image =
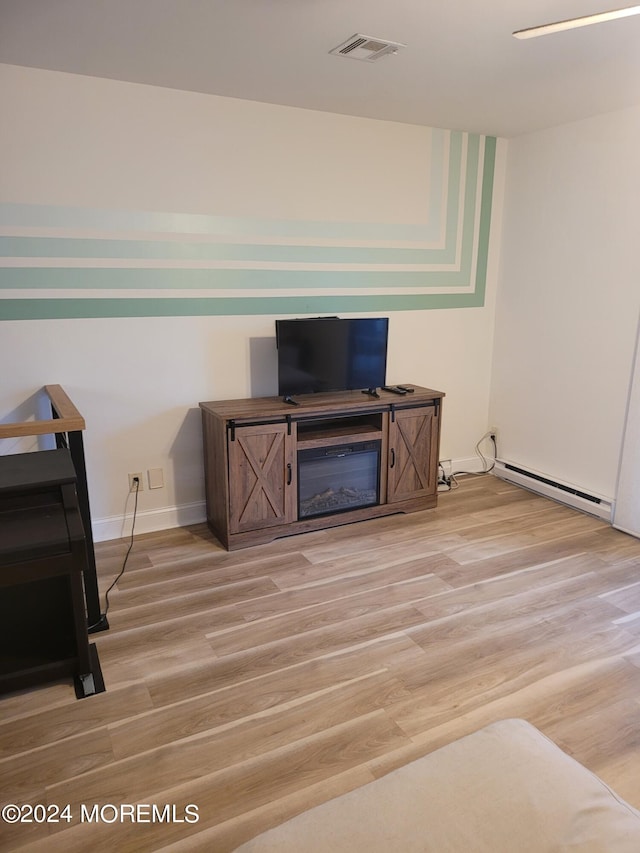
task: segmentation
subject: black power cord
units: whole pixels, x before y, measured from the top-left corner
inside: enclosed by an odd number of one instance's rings
[[[133,477],[132,481],[135,485],[135,495],[133,517],[129,545],[122,564],[120,571],[105,593],[105,611],[101,615],[100,620],[92,625],[88,625],[88,632],[102,625],[106,620],[109,608],[109,594],[118,582],[124,573],[128,559],[134,544],[134,534],[138,503],[138,497],[140,482],[138,477]]]
[[[481,476],[491,472],[495,466],[497,455],[497,437],[495,431],[489,431],[480,438],[475,447],[476,454],[481,458],[483,465],[483,470],[478,472],[462,471],[456,471],[446,476],[443,464],[439,462],[438,487],[442,486],[445,487],[444,491],[449,491],[460,486],[455,477],[459,475]],[[492,441],[494,450],[493,459],[489,461],[482,452],[480,448],[481,442],[488,438]]]

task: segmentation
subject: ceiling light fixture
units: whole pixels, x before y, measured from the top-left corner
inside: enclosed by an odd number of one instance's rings
[[[552,23],[520,30],[513,32],[512,35],[519,39],[523,39],[532,38],[548,34],[572,29],[608,21],[640,14],[640,5],[624,8]]]

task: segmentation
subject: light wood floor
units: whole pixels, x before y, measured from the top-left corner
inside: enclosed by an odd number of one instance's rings
[[[438,509],[297,536],[229,554],[200,526],[138,537],[126,572],[111,595],[110,631],[94,635],[108,691],[78,702],[68,682],[5,697],[0,703],[0,802],[71,805],[73,824],[0,826],[0,848],[64,851],[228,851],[251,835],[310,806],[369,781],[493,720],[524,716],[633,803],[640,807],[640,542],[595,519],[489,477],[466,477],[457,491],[441,494]],[[175,804],[180,819],[187,803],[198,806],[199,823],[80,823],[80,804]],[[103,593],[120,568],[127,544],[122,541],[96,546]]]

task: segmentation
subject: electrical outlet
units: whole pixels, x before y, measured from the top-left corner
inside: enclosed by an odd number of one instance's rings
[[[497,439],[498,428],[495,426],[493,426],[489,428],[488,433],[490,436],[495,436]]]
[[[143,490],[144,486],[143,481],[143,477],[142,472],[137,472],[128,474],[129,482],[129,491],[133,493],[138,492]],[[134,481],[137,479],[137,482]]]

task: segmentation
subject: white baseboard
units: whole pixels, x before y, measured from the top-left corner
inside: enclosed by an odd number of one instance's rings
[[[444,464],[444,472],[447,477],[452,474],[475,473],[482,473],[484,469],[484,463],[478,456],[448,460]],[[487,464],[490,466],[493,460],[487,457]],[[438,470],[438,475],[441,473]]]
[[[135,530],[136,534],[152,532],[206,522],[206,506],[204,501],[189,504],[145,511],[138,511],[136,515]],[[92,520],[92,529],[94,541],[99,542],[123,538],[131,535],[132,513],[124,516],[115,516]]]
[[[484,469],[484,463],[477,455],[472,457],[452,460],[453,465],[452,470],[455,473],[482,473]],[[491,457],[487,457],[487,463],[490,467],[493,461]]]

